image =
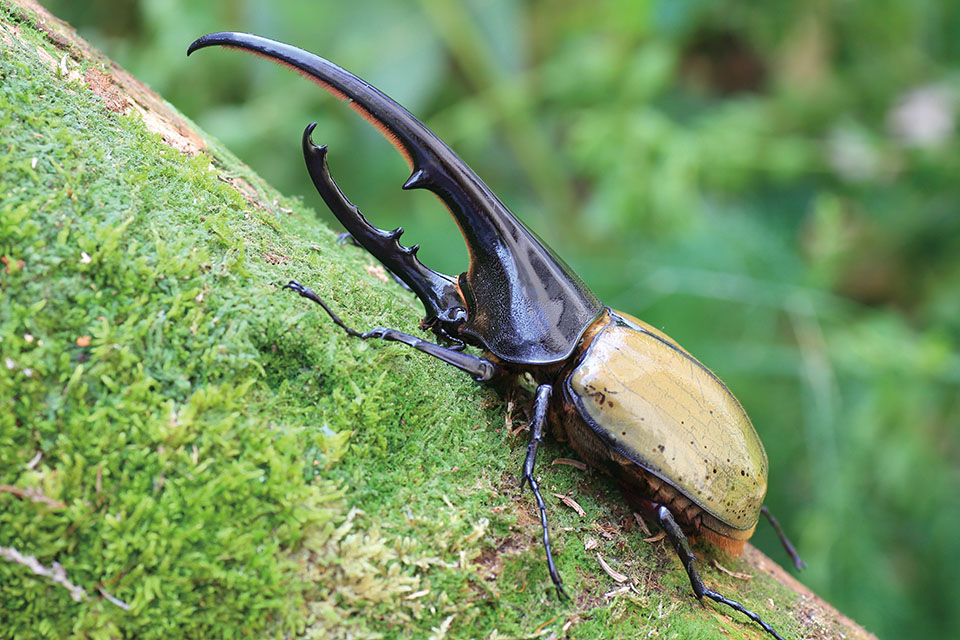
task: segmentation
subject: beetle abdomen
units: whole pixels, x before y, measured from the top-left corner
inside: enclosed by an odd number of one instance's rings
[[[583,421],[612,449],[669,485],[725,526],[719,533],[739,538],[755,526],[766,490],[767,462],[765,451],[750,421],[738,401],[718,378],[668,337],[621,313],[595,335],[580,361],[564,383]]]

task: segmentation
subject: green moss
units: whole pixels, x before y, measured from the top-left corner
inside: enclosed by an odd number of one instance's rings
[[[312,285],[356,325],[414,327],[418,313],[411,297],[365,272],[370,260],[354,249],[342,249],[302,204],[279,196],[217,144],[191,159],[166,145],[135,118],[109,112],[92,92],[57,75],[33,50],[51,46],[25,21],[4,56],[0,86],[0,194],[0,288],[0,483],[47,497],[47,503],[0,491],[0,544],[35,556],[48,567],[57,561],[90,597],[74,603],[65,590],[14,564],[0,561],[0,626],[8,638],[251,637],[302,634],[308,637],[513,637],[559,629],[570,619],[570,637],[641,637],[656,629],[662,637],[714,637],[721,626],[737,638],[752,626],[697,605],[672,553],[619,531],[630,515],[604,478],[545,462],[570,452],[556,443],[545,445],[540,459],[545,493],[572,493],[588,514],[582,519],[548,494],[558,565],[577,601],[557,604],[542,556],[535,508],[516,480],[526,441],[503,426],[504,407],[494,393],[401,346],[359,343],[343,335],[312,307],[277,286],[294,277]],[[641,587],[608,603],[601,595],[614,587],[596,563],[597,550]],[[710,582],[770,616],[769,608],[749,596],[762,591],[708,571]],[[243,178],[262,196],[258,205],[242,197],[223,177]],[[99,596],[100,587],[131,606],[127,612]],[[588,536],[600,541],[596,550],[583,549]]]

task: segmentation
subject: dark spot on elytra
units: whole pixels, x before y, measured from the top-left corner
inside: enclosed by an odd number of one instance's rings
[[[661,444],[661,445],[658,446],[658,448],[661,453],[665,451],[665,446]]]

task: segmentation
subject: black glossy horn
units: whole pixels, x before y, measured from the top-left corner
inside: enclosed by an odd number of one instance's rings
[[[560,362],[570,355],[585,330],[603,312],[601,303],[576,274],[517,219],[463,161],[430,130],[396,102],[361,79],[325,59],[298,48],[255,35],[223,31],[201,37],[188,47],[188,55],[198,49],[215,45],[239,48],[270,57],[299,71],[339,97],[350,100],[350,106],[376,126],[406,158],[413,171],[403,189],[424,188],[437,194],[453,215],[465,239],[470,256],[470,266],[459,282],[468,309],[468,319],[461,332],[504,361],[532,364]]]
[[[426,315],[423,322],[424,326],[432,326],[438,319],[441,324],[440,329],[454,330],[466,320],[466,310],[453,278],[432,270],[421,263],[417,257],[417,246],[405,247],[398,242],[403,232],[402,227],[389,231],[373,226],[363,215],[356,206],[347,199],[331,176],[328,168],[326,146],[316,146],[310,137],[317,123],[312,123],[303,131],[302,148],[307,168],[315,187],[327,205],[344,227],[360,245],[376,257],[392,272],[402,279],[419,298],[425,307]]]

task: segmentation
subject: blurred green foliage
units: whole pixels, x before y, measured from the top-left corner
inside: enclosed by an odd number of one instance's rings
[[[193,38],[214,30],[250,30],[296,44],[331,58],[392,95],[437,131],[523,219],[557,250],[607,303],[661,326],[725,379],[747,407],[768,449],[772,468],[769,500],[810,564],[802,581],[882,637],[945,637],[960,632],[960,562],[953,546],[960,533],[960,356],[960,150],[955,129],[960,92],[960,5],[950,0],[885,0],[840,3],[775,0],[759,4],[695,0],[413,1],[373,0],[361,3],[228,0],[200,3],[183,0],[46,0],[46,6],[219,138],[273,184],[322,208],[302,167],[297,138],[307,122],[319,121],[315,141],[330,144],[332,169],[347,194],[381,227],[406,226],[406,243],[420,242],[425,263],[458,274],[466,260],[455,226],[429,195],[398,191],[407,171],[395,152],[363,121],[293,73],[236,52],[205,52],[188,61],[184,50]],[[754,542],[778,558],[775,538],[762,526]]]

